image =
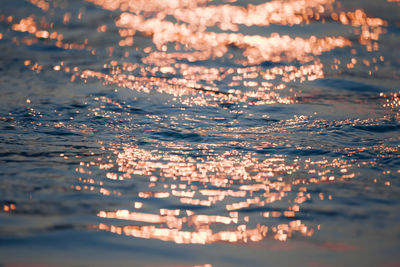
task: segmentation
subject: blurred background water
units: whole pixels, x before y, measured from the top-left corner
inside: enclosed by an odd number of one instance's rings
[[[400,180],[399,136],[400,24],[400,6],[397,0],[379,1],[291,0],[287,1],[137,0],[0,0],[0,263],[4,266],[400,266]]]

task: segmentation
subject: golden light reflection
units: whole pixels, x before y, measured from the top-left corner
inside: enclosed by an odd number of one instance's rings
[[[48,11],[49,7],[50,9],[50,5],[47,1],[43,0],[27,0],[31,3],[44,11]]]
[[[317,0],[307,1],[301,0],[279,1],[272,1],[257,5],[248,4],[247,8],[233,5],[214,5],[204,6],[209,1],[193,1],[190,3],[186,1],[172,1],[168,4],[163,1],[147,1],[123,0],[114,1],[92,0],[87,0],[106,9],[111,10],[119,9],[123,11],[129,11],[136,14],[143,12],[157,12],[159,17],[165,18],[168,14],[172,16],[178,21],[182,21],[191,25],[195,26],[197,30],[216,25],[223,30],[230,30],[237,31],[240,24],[248,26],[267,26],[271,24],[276,24],[291,25],[303,23],[307,23],[311,20],[317,20],[321,19],[321,14],[332,9],[333,0]]]
[[[112,180],[119,181],[132,179],[140,182],[140,187],[136,193],[136,199],[128,209],[102,210],[96,215],[105,221],[93,227],[98,229],[129,236],[188,244],[207,244],[217,242],[235,243],[240,242],[256,242],[268,237],[281,241],[285,241],[294,236],[311,236],[319,227],[309,226],[301,220],[303,206],[307,207],[309,201],[331,201],[333,195],[309,191],[308,187],[313,184],[321,184],[334,183],[357,177],[356,168],[363,165],[376,166],[376,161],[354,162],[352,155],[365,151],[370,151],[371,147],[343,148],[345,156],[340,158],[322,157],[311,158],[303,157],[290,158],[283,155],[268,155],[261,157],[255,153],[242,153],[237,150],[226,151],[222,154],[214,151],[223,145],[201,143],[195,151],[200,148],[207,155],[198,157],[189,144],[185,142],[174,142],[158,141],[157,149],[147,150],[134,145],[126,145],[121,148],[111,147],[115,160],[107,163],[100,161],[93,164],[81,164],[88,167],[95,166],[101,170],[107,171],[107,177]],[[271,129],[271,133],[285,129],[295,128],[305,123],[311,123],[306,116],[296,116],[275,129]],[[399,147],[392,147],[382,144],[372,148],[377,155],[396,153]],[[165,199],[165,205],[158,205],[158,209],[147,209],[146,204],[157,198]],[[342,125],[355,126],[360,123],[368,124],[374,122],[368,119],[364,121],[346,120],[338,123]],[[247,133],[255,133],[255,128],[234,130],[238,132],[238,138],[243,139]],[[113,103],[116,107],[121,104],[105,97],[100,97],[100,103]],[[107,223],[108,219],[119,220],[118,224]],[[381,181],[387,188],[391,185],[389,181]],[[330,122],[313,121],[322,125]],[[157,116],[151,117],[157,121]],[[169,153],[167,148],[173,150]],[[108,185],[103,185],[102,190]]]
[[[6,212],[10,212],[16,210],[16,205],[14,204],[11,204],[7,205],[3,205],[3,211]]]
[[[311,0],[271,1],[266,3],[244,7],[227,4],[219,5],[208,5],[208,1],[157,1],[121,0],[115,1],[89,0],[93,3],[107,10],[120,10],[124,12],[114,21],[122,40],[116,42],[121,46],[135,46],[134,39],[138,32],[151,37],[156,49],[150,46],[143,49],[146,56],[141,59],[141,63],[133,63],[113,60],[104,67],[111,73],[88,69],[72,73],[71,81],[75,81],[77,77],[85,78],[96,78],[108,83],[147,93],[153,90],[174,96],[176,100],[186,105],[218,106],[222,103],[261,105],[281,103],[282,104],[294,104],[297,92],[285,84],[294,81],[301,82],[324,78],[324,67],[319,58],[322,54],[340,48],[349,47],[353,45],[349,39],[343,36],[317,37],[294,37],[273,33],[268,36],[237,33],[239,25],[264,27],[273,24],[285,25],[306,24],[315,21],[323,22],[327,19],[343,24],[353,26],[355,34],[359,35],[359,41],[369,51],[379,50],[378,40],[388,24],[385,20],[368,16],[361,8],[351,11],[335,11],[335,0]],[[82,43],[66,42],[63,34],[53,30],[53,24],[41,19],[40,26],[33,15],[11,25],[14,31],[30,33],[33,37],[15,38],[14,43],[19,44],[32,45],[43,39],[53,40],[56,46],[65,49],[86,49],[96,56],[96,51],[85,39]],[[229,58],[244,68],[217,68],[201,66],[193,66],[182,61],[196,62],[216,59],[217,58]],[[294,62],[293,65],[276,66],[269,68],[250,66],[265,62]],[[228,80],[229,89],[222,91],[218,86],[216,81]],[[45,1],[32,1],[46,12],[50,5]],[[56,65],[53,70],[71,72],[76,66],[63,67]],[[97,26],[97,33],[104,34],[107,30],[107,24]],[[348,63],[343,63],[349,69],[354,69],[357,63],[354,58]],[[63,24],[69,23],[72,15],[68,11],[63,18]],[[209,31],[212,26],[219,26],[224,32]],[[232,46],[240,49],[239,55],[231,52]],[[338,71],[340,62],[329,67]],[[108,47],[109,56],[112,57],[114,47]],[[167,16],[173,16],[177,22],[168,21]],[[362,64],[377,69],[368,62],[364,60]],[[11,23],[13,19],[6,18],[7,23]],[[286,88],[286,92],[278,92]],[[296,62],[302,63],[298,67]]]
[[[356,70],[361,64],[367,68],[370,76],[377,63],[386,61],[384,57],[355,58],[360,45],[369,52],[378,51],[381,35],[385,33],[388,22],[380,18],[371,17],[361,9],[346,11],[336,7],[336,0],[275,0],[260,4],[243,6],[209,4],[210,0],[161,0],[86,0],[106,10],[120,10],[113,23],[102,22],[94,26],[92,38],[115,32],[117,38],[105,47],[87,39],[69,42],[63,28],[54,28],[55,23],[34,15],[22,18],[1,15],[0,20],[8,24],[13,32],[23,33],[23,37],[13,36],[12,43],[19,45],[51,44],[59,48],[71,50],[85,50],[97,60],[103,56],[100,66],[66,64],[61,60],[51,65],[50,70],[70,74],[72,83],[78,79],[101,81],[113,87],[122,87],[146,94],[156,93],[170,96],[172,100],[186,107],[195,106],[220,107],[229,104],[245,107],[252,105],[295,104],[299,93],[298,84],[325,78],[327,71],[331,77],[343,70]],[[358,153],[372,150],[378,154],[398,152],[398,148],[380,144],[372,146],[344,147],[339,150],[347,156],[342,158],[304,157],[291,158],[285,155],[269,154],[261,156],[253,152],[244,153],[226,147],[239,145],[248,146],[244,140],[253,138],[259,147],[289,147],[286,141],[273,135],[278,131],[289,132],[303,123],[329,125],[327,121],[311,121],[307,116],[296,116],[267,129],[260,126],[242,128],[232,124],[228,131],[217,127],[205,130],[196,126],[196,133],[203,136],[224,137],[234,140],[222,145],[218,143],[197,143],[191,146],[184,142],[169,142],[156,140],[157,147],[152,150],[135,145],[110,146],[115,160],[99,158],[90,162],[81,162],[75,170],[79,177],[71,189],[91,192],[123,199],[124,191],[111,186],[132,179],[139,183],[134,199],[127,208],[98,211],[97,216],[103,221],[94,228],[128,236],[189,244],[206,244],[218,242],[257,242],[269,236],[282,242],[296,235],[312,236],[316,228],[300,220],[302,209],[310,201],[327,201],[333,198],[328,194],[309,192],[308,185],[334,183],[357,177],[356,168],[362,166],[377,166],[377,160],[354,162],[348,158]],[[335,26],[346,25],[351,31],[329,36],[279,34],[265,27],[275,24],[289,26],[316,23],[321,24],[327,21]],[[102,105],[97,108],[89,109],[90,115],[106,118],[115,118],[120,113],[103,109],[107,103],[123,110],[124,104],[104,96],[96,97],[92,98]],[[384,108],[398,110],[400,92],[381,94]],[[45,65],[31,58],[23,61],[24,66],[38,73],[47,69]],[[49,0],[28,0],[51,17]],[[353,126],[375,122],[361,119],[337,122],[338,126]],[[63,14],[61,22],[65,26],[76,18],[82,20],[82,10],[77,16],[68,12]],[[338,51],[346,56],[334,59],[332,65],[326,65],[324,55]],[[203,118],[186,115],[179,118],[170,117],[171,121],[197,121]],[[146,114],[145,118],[161,124],[161,116]],[[66,122],[54,122],[54,128],[73,128]],[[4,213],[16,210],[15,204],[2,205]],[[76,131],[94,134],[88,126],[81,125]],[[154,199],[166,204],[150,208]],[[30,107],[28,115],[42,116]],[[313,149],[293,145],[293,150]],[[242,114],[244,110],[234,109],[228,112]],[[99,171],[104,174],[104,180],[95,177]],[[196,157],[200,150],[207,154]],[[390,181],[383,181],[385,186],[391,186]],[[257,27],[268,30],[251,31]],[[0,40],[10,33],[0,34]],[[63,152],[60,157],[69,159]],[[112,225],[110,219],[119,222]]]
[[[11,28],[15,31],[26,32],[34,36],[36,38],[31,38],[23,37],[21,40],[22,43],[26,45],[32,45],[38,42],[39,40],[44,39],[54,40],[57,47],[65,49],[79,49],[77,50],[85,49],[90,50],[93,48],[87,45],[87,40],[80,44],[72,42],[68,43],[63,41],[64,39],[64,35],[55,31],[49,30],[47,23],[43,22],[39,25],[37,23],[34,14],[26,18],[22,18],[18,23],[12,24]],[[16,37],[14,42],[18,45],[20,43]]]
[[[261,160],[250,154],[238,156],[234,151],[217,156],[208,156],[206,160],[199,161],[187,156],[179,156],[154,150],[149,151],[135,147],[125,147],[122,151],[114,150],[116,161],[111,167],[97,164],[100,169],[113,170],[121,174],[114,173],[118,179],[134,179],[133,176],[148,177],[147,191],[138,191],[137,196],[142,199],[165,197],[171,202],[186,207],[172,209],[160,208],[158,214],[126,210],[100,211],[98,217],[126,221],[127,226],[118,226],[102,223],[96,226],[98,229],[136,237],[157,239],[179,243],[205,244],[217,242],[254,242],[262,240],[268,235],[275,239],[284,241],[296,234],[311,236],[314,230],[295,218],[301,210],[301,206],[314,197],[307,190],[307,184],[333,182],[353,178],[355,173],[347,173],[351,165],[347,160],[319,161],[307,160],[303,163],[298,159],[290,161],[284,157],[272,157]],[[218,215],[208,215],[194,207],[206,207],[210,209],[222,209]],[[308,169],[311,176],[306,178],[295,174]],[[274,224],[275,218],[286,218],[290,222]],[[278,210],[270,210],[274,203],[280,203]],[[288,180],[281,177],[289,174],[297,178]],[[135,209],[142,208],[142,204],[134,203]],[[253,211],[251,216],[247,216],[246,210]],[[314,196],[323,200],[323,195]],[[129,225],[131,221],[136,225]],[[262,224],[263,219],[267,224]]]
[[[83,70],[80,77],[84,79],[91,78],[95,78],[103,80],[108,84],[113,84],[134,90],[148,93],[155,89],[158,93],[168,94],[180,98],[183,103],[190,105],[192,104],[204,106],[218,106],[218,103],[248,103],[257,105],[278,103],[289,104],[294,102],[293,96],[282,96],[278,91],[286,87],[284,84],[275,85],[271,83],[264,82],[260,84],[254,82],[254,84],[244,83],[247,87],[255,87],[256,91],[251,91],[243,92],[239,90],[232,89],[227,92],[220,92],[218,88],[213,86],[206,86],[199,84],[197,79],[201,79],[212,82],[213,78],[203,72],[208,70],[203,68],[198,69],[199,73],[190,74],[191,68],[187,67],[185,74],[188,78],[178,79],[179,78],[139,77],[133,75],[116,73],[111,75],[89,70]],[[321,70],[319,65],[314,66],[310,65],[299,69],[287,67],[279,68],[275,68],[266,72],[261,72],[267,79],[271,80],[282,75],[284,80],[312,80],[322,76]],[[156,72],[160,70],[156,68],[151,71]],[[182,70],[186,65],[179,65]],[[224,78],[220,76],[218,79]]]
[[[271,61],[276,62],[297,60],[303,62],[307,62],[313,59],[312,55],[319,55],[323,52],[329,51],[335,48],[347,46],[351,45],[351,42],[343,37],[334,37],[316,38],[314,35],[306,39],[298,37],[292,38],[286,35],[280,36],[277,32],[268,37],[256,35],[246,35],[239,33],[223,33],[192,31],[188,25],[174,23],[156,18],[147,19],[140,15],[135,15],[128,13],[123,13],[117,21],[116,26],[139,31],[153,36],[153,43],[161,50],[166,43],[173,42],[180,43],[188,48],[206,52],[212,57],[222,57],[228,50],[228,45],[233,45],[244,50],[243,54],[247,59],[250,64],[258,64],[264,61]]]

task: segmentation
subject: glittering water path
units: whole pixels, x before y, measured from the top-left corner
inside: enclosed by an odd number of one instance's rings
[[[0,84],[1,88],[0,123],[0,264],[15,266],[19,264],[47,264],[58,266],[187,266],[398,266],[400,193],[399,131],[400,21],[398,2],[313,0],[267,1],[187,1],[91,0],[85,1],[20,0],[3,2],[0,11]]]

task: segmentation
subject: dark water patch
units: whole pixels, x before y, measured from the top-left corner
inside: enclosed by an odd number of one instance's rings
[[[15,131],[17,128],[13,126],[7,125],[3,127],[2,130],[7,131]]]
[[[177,130],[170,130],[166,131],[163,131],[154,133],[153,135],[158,136],[160,136],[167,139],[168,140],[173,140],[177,141],[182,140],[186,140],[192,142],[198,142],[202,140],[202,138],[200,134],[194,133],[184,133]]]
[[[325,155],[330,153],[330,151],[319,149],[296,149],[289,152],[289,153],[293,155],[300,156],[316,156]]]
[[[279,122],[282,120],[271,118],[261,118],[260,120],[264,121],[265,122],[272,123]]]
[[[144,110],[143,109],[130,107],[130,108],[127,109],[129,113],[136,114],[150,114],[150,113]]]
[[[290,148],[283,146],[276,146],[272,147],[263,147],[262,149],[258,149],[255,151],[259,154],[274,154],[278,153],[278,152],[287,154],[287,151],[291,149]]]
[[[49,44],[51,43],[43,42],[45,43],[31,45],[28,49],[33,51],[37,51],[50,53],[59,52],[66,52],[67,50],[63,48],[59,47],[55,45]]]
[[[371,92],[378,93],[385,89],[384,88],[380,88],[373,85],[370,85],[359,82],[342,79],[326,78],[319,80],[316,83],[323,86],[336,89],[343,90],[358,92],[362,93],[363,92]]]
[[[59,156],[59,152],[47,152],[49,151],[43,152],[24,151],[14,152],[16,151],[10,151],[8,152],[4,152],[0,153],[0,157],[6,157],[19,156],[26,157],[34,159],[35,158],[51,158],[57,156]]]
[[[360,125],[352,126],[356,129],[362,130],[364,131],[378,133],[384,133],[389,132],[396,131],[400,130],[400,124],[395,124],[387,125],[389,124],[385,124],[383,125]]]
[[[364,220],[368,219],[369,216],[365,214],[359,214],[343,211],[330,210],[326,210],[315,208],[306,208],[302,211],[310,218],[328,218],[332,220],[332,219],[343,218],[354,220]]]
[[[62,130],[57,130],[55,131],[48,131],[42,132],[45,134],[57,136],[82,136],[82,134],[74,132]]]

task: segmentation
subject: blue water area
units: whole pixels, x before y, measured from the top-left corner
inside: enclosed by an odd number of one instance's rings
[[[398,1],[274,0],[270,1],[212,0],[185,1],[95,0],[2,0],[0,13],[0,266],[22,266],[382,266],[400,266],[400,152],[400,6]]]

